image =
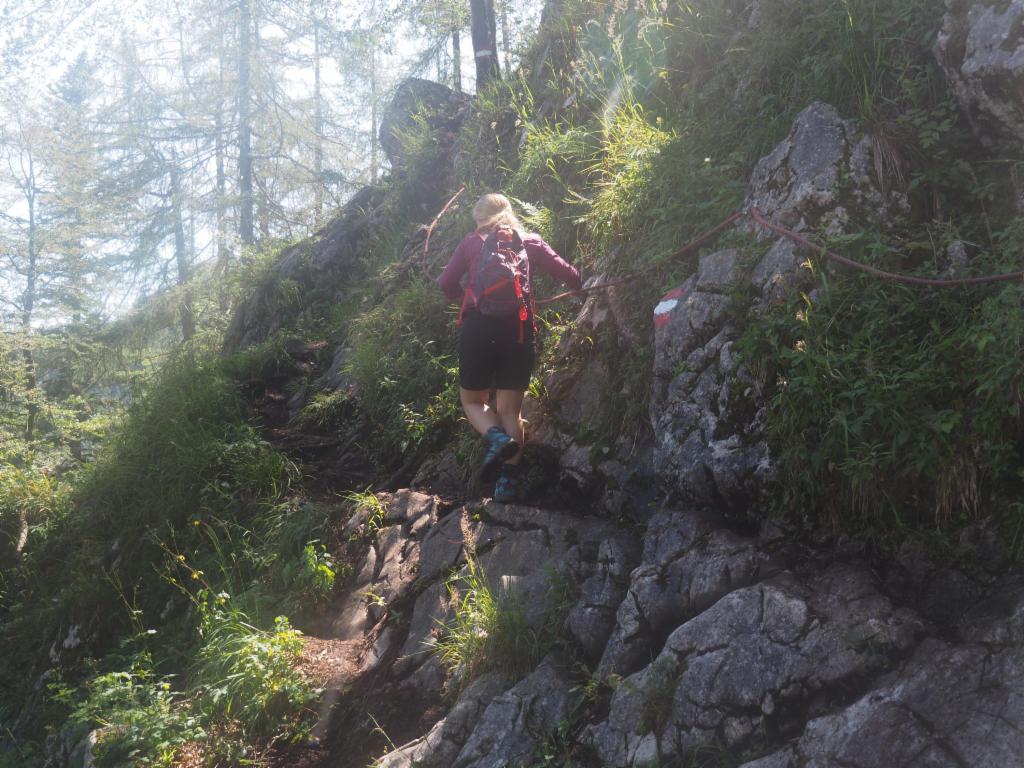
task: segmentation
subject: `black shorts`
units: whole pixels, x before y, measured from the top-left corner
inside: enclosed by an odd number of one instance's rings
[[[464,315],[458,343],[459,365],[459,382],[461,387],[468,390],[486,390],[491,388],[524,391],[528,389],[535,361],[534,336],[532,319],[526,320],[522,325],[523,340],[520,344],[520,322],[517,316],[502,318],[485,316],[474,310],[469,310]]]

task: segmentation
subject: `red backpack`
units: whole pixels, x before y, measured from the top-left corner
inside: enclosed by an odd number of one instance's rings
[[[529,284],[528,257],[519,234],[509,227],[501,227],[488,235],[481,247],[481,251],[469,277],[467,288],[467,306],[474,307],[483,315],[494,317],[506,317],[517,315],[522,323],[529,317],[527,302]]]

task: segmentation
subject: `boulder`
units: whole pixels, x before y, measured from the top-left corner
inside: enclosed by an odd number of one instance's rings
[[[1018,148],[1024,147],[1024,53],[1024,0],[980,0],[976,2],[961,0],[947,0],[943,26],[937,39],[934,52],[951,88],[962,108],[971,116],[984,122],[1015,142]]]
[[[909,203],[904,193],[889,189],[884,191],[881,182],[874,175],[873,149],[870,138],[859,134],[853,122],[843,119],[833,107],[823,102],[814,102],[798,115],[788,137],[756,165],[750,180],[744,207],[755,207],[771,221],[799,232],[818,230],[836,234],[843,233],[851,220],[858,225],[887,226],[909,211]],[[752,272],[753,287],[760,292],[763,302],[776,301],[794,278],[806,256],[789,239],[777,239]]]
[[[439,83],[418,78],[407,78],[399,84],[383,116],[379,132],[380,143],[391,165],[393,172],[404,173],[408,167],[409,153],[415,142],[426,141],[440,148],[447,145],[448,151],[448,164],[451,165],[450,152],[452,141],[465,116],[464,108],[469,104],[469,96],[457,92]],[[425,130],[427,135],[419,134]]]

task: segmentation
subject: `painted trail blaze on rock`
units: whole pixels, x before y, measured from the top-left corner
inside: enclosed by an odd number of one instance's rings
[[[654,325],[656,329],[662,327],[667,324],[671,316],[672,311],[678,306],[680,299],[684,296],[685,292],[681,286],[664,295],[654,309]]]

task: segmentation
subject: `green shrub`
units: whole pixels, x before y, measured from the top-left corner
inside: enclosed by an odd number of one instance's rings
[[[301,638],[284,616],[278,616],[271,631],[261,630],[249,623],[245,615],[231,607],[228,601],[219,604],[214,600],[212,605],[203,605],[200,629],[202,644],[193,662],[190,677],[196,709],[209,721],[233,721],[239,725],[243,742],[253,738],[263,739],[282,735],[282,730],[295,723],[296,715],[312,702],[314,692],[295,667],[302,647]]]
[[[365,508],[368,513],[367,520],[365,524],[367,535],[372,537],[383,527],[387,511],[387,504],[381,496],[367,490],[362,492],[351,491],[346,493],[343,497],[354,510]]]
[[[492,589],[479,564],[473,559],[469,559],[464,569],[452,576],[447,585],[453,616],[442,628],[442,633],[433,650],[454,679],[462,686],[486,671],[499,670],[516,679],[533,669],[558,640],[557,628],[564,617],[545,622],[543,631],[531,626],[519,594],[507,588]],[[552,614],[565,606],[552,604],[549,608]]]
[[[652,120],[638,103],[624,103],[605,118],[604,139],[600,150],[587,170],[589,203],[584,217],[599,246],[608,247],[619,242],[625,224],[635,222],[640,216],[645,219],[656,218],[658,213],[651,211],[647,191],[653,180],[662,149],[675,137],[672,131],[665,129],[660,118]]]
[[[187,694],[174,689],[171,678],[158,676],[149,653],[134,653],[126,670],[101,673],[87,681],[80,701],[74,690],[63,684],[51,685],[51,698],[71,704],[71,712],[65,727],[83,734],[98,728],[97,765],[109,768],[128,768],[132,766],[173,766],[179,749],[189,741],[201,742],[208,757],[241,758],[255,744],[303,733],[305,711],[317,694],[295,668],[303,642],[284,616],[276,618],[273,630],[265,631],[253,626],[224,593],[214,596],[204,589],[195,598],[201,619],[199,629],[201,641],[191,666]]]
[[[37,640],[66,630],[66,621],[82,622],[83,652],[100,658],[138,624],[149,627],[160,626],[174,587],[154,576],[154,566],[162,561],[161,540],[186,542],[196,560],[216,563],[211,542],[202,538],[203,526],[227,519],[242,528],[260,510],[280,499],[297,475],[294,465],[272,450],[245,421],[245,407],[231,379],[215,359],[184,356],[168,362],[144,395],[134,404],[93,466],[87,468],[64,506],[59,525],[50,525],[31,540],[18,569],[4,569],[5,590],[0,638],[1,656],[22,658],[20,669],[0,664],[0,676],[13,695],[33,682],[24,678],[25,653],[46,653]],[[157,640],[168,645],[189,636],[189,624],[173,626]],[[318,537],[305,535],[291,557],[302,558],[305,544]],[[220,562],[237,562],[239,553],[221,553]]]
[[[344,581],[350,568],[336,563],[321,540],[330,517],[330,509],[296,499],[262,505],[255,513],[242,519],[212,514],[195,516],[186,530],[174,534],[164,548],[168,556],[164,580],[190,595],[190,581],[201,581],[210,593],[224,592],[233,595],[234,605],[261,626],[269,623],[278,612],[285,610],[294,615],[301,615],[321,604],[331,596],[339,573]]]
[[[33,531],[42,529],[59,521],[67,512],[71,489],[70,485],[56,477],[36,471],[3,466],[0,470],[0,560],[12,555],[18,548],[28,544],[28,538]],[[3,576],[0,571],[0,592],[2,592]]]
[[[169,768],[174,765],[178,749],[188,741],[205,739],[206,734],[197,717],[189,712],[186,700],[172,689],[172,679],[158,676],[148,655],[140,654],[133,658],[129,670],[103,673],[92,678],[86,686],[84,699],[74,705],[68,724],[84,735],[92,729],[99,729],[95,751],[96,764],[102,768],[128,768],[134,766]],[[59,696],[70,697],[71,693],[65,690],[52,692]]]
[[[295,369],[294,362],[285,349],[283,336],[277,335],[251,348],[236,353],[226,358],[223,363],[225,371],[237,381],[257,380],[263,381],[274,377],[293,373]]]
[[[324,429],[335,429],[340,428],[351,414],[352,404],[348,391],[343,390],[331,392],[317,392],[302,409],[295,420],[296,426],[305,427],[318,427]]]
[[[782,468],[779,508],[792,510],[813,526],[849,531],[884,543],[894,542],[904,528],[947,531],[985,514],[1000,513],[1010,522],[1018,518],[1013,506],[1022,475],[1020,404],[1024,401],[1024,383],[1019,374],[1019,360],[1024,347],[1024,325],[1019,310],[1024,291],[1019,285],[958,291],[922,291],[868,278],[827,284],[813,302],[801,298],[776,309],[765,323],[752,324],[741,346],[746,360],[774,362],[776,385],[768,411],[769,440]]]
[[[370,448],[383,467],[393,466],[404,454],[437,431],[451,424],[459,412],[454,335],[445,298],[433,284],[416,280],[391,293],[386,300],[353,321],[349,341],[352,351],[347,368],[354,381],[353,396],[359,408],[376,430]]]
[[[279,578],[287,587],[292,601],[302,608],[321,604],[328,599],[334,588],[337,572],[337,566],[333,558],[327,551],[325,545],[318,540],[311,540],[304,545],[299,556],[281,565],[275,572],[280,574]]]

